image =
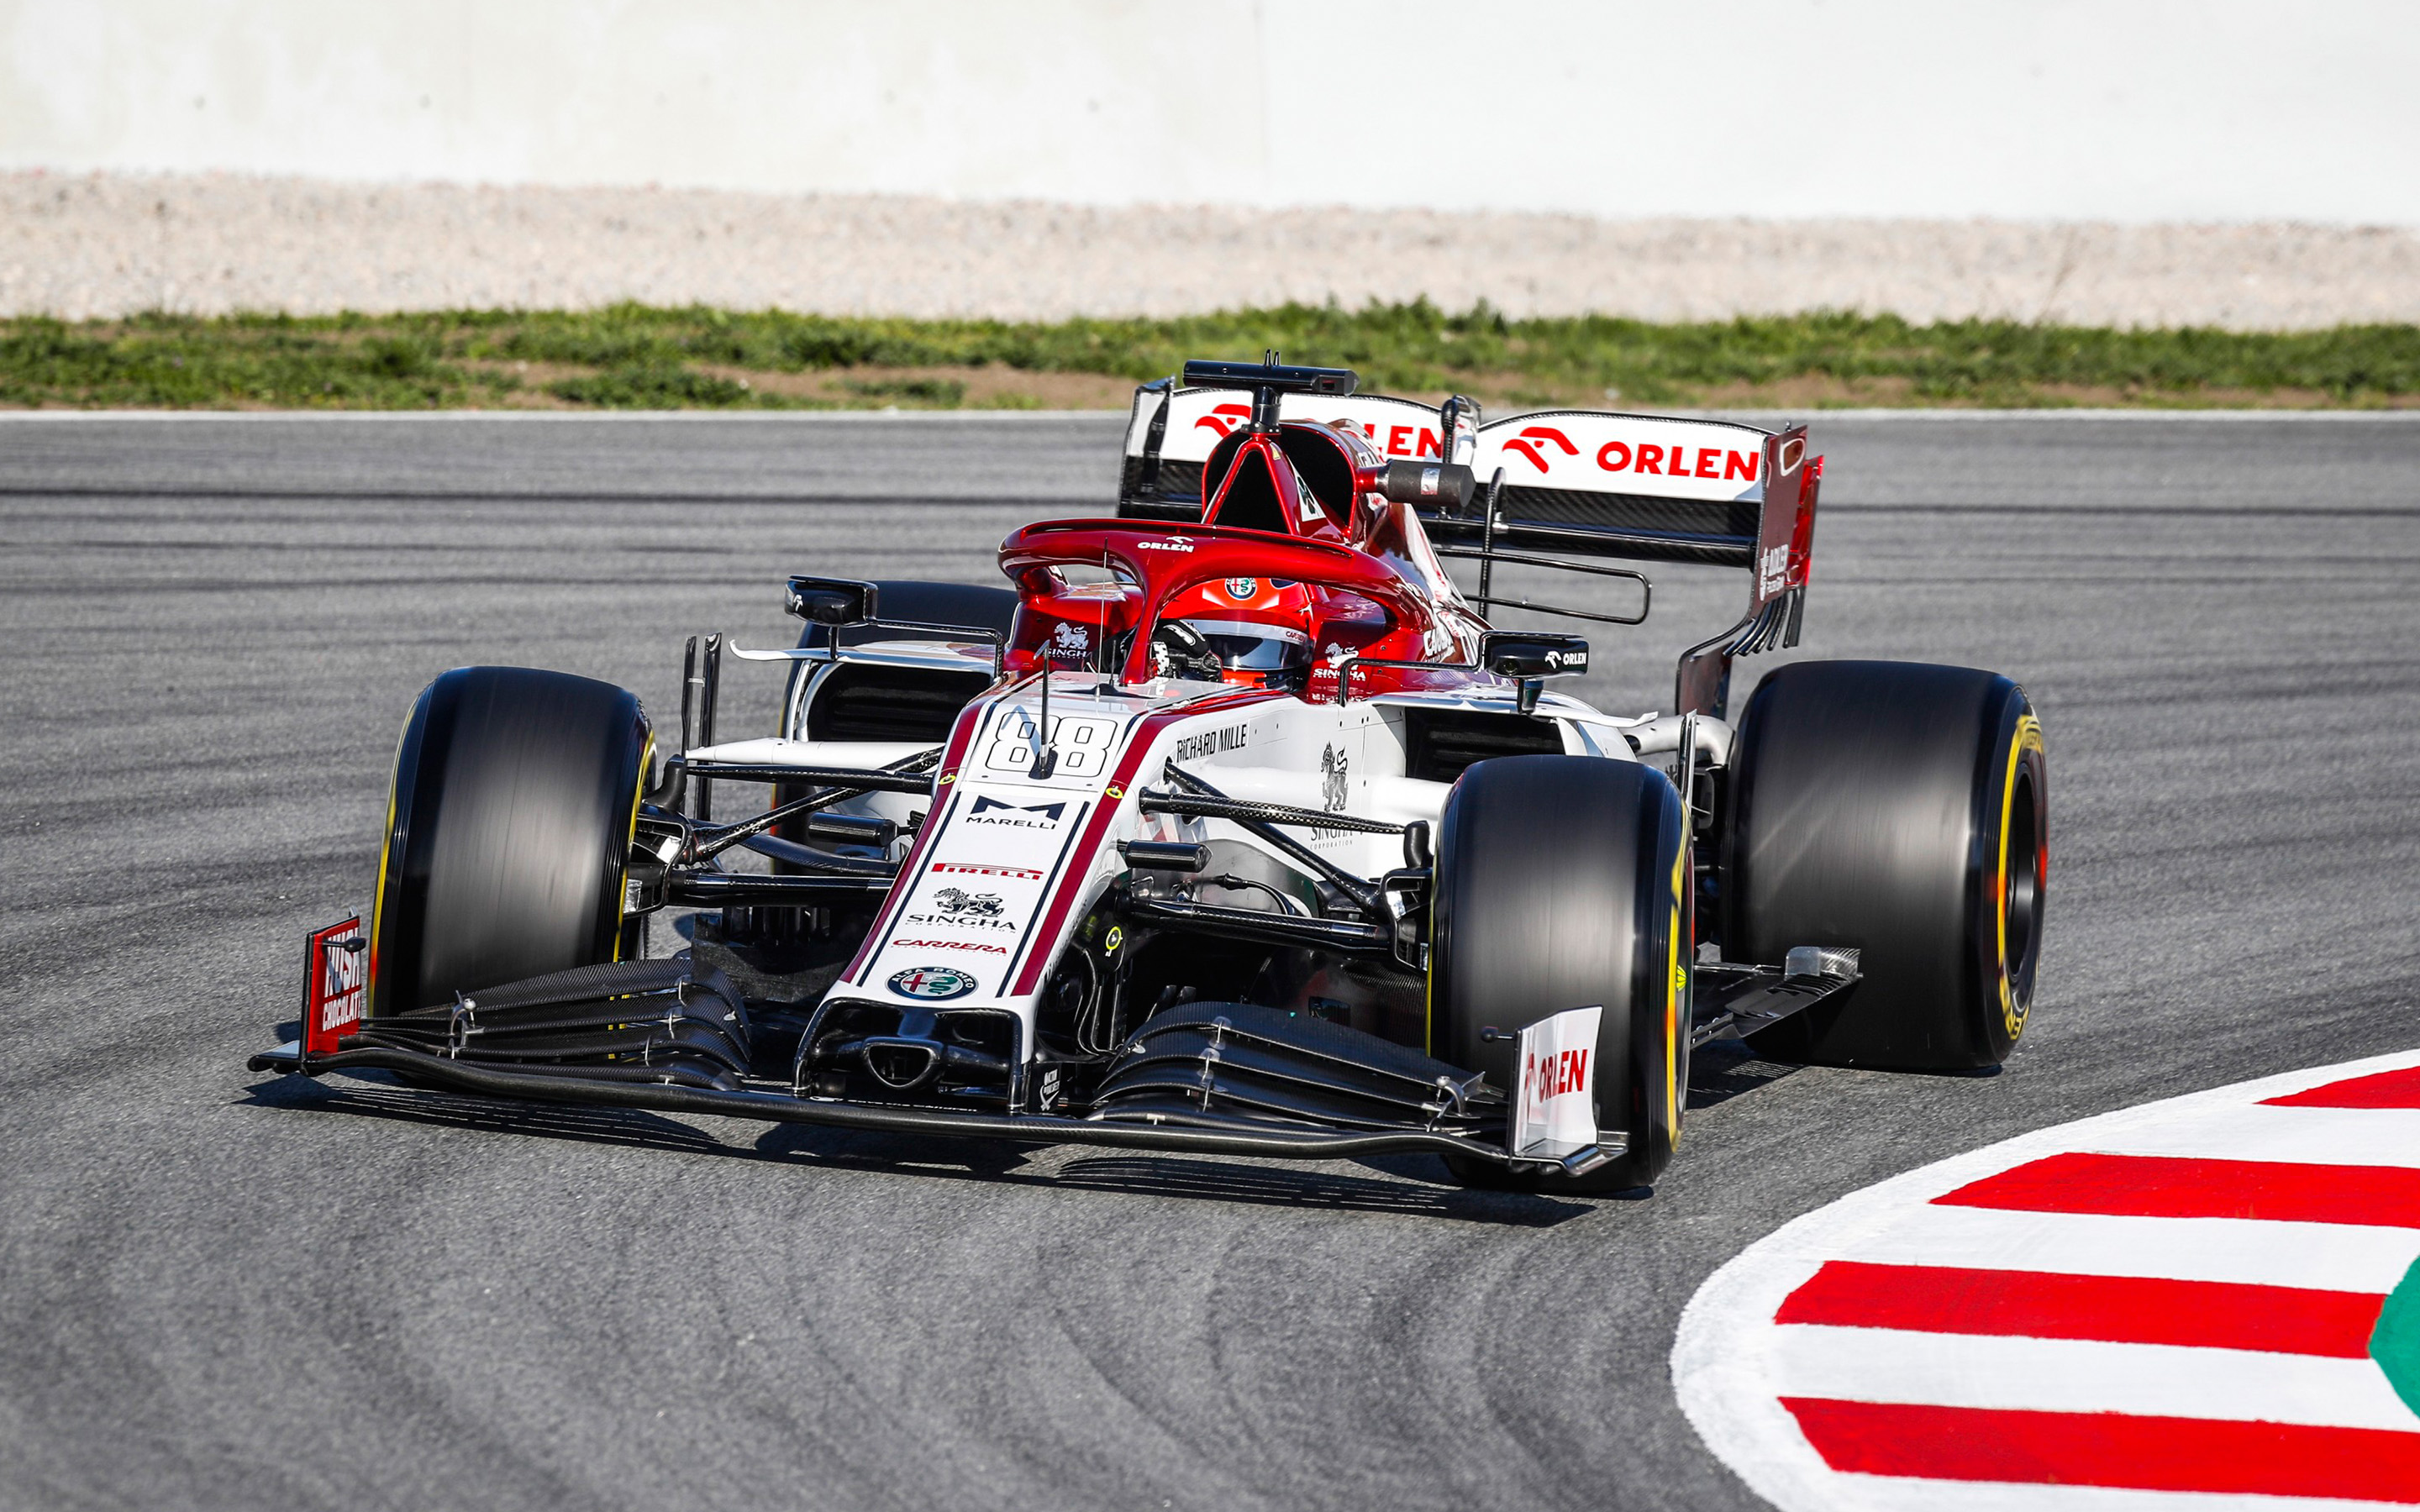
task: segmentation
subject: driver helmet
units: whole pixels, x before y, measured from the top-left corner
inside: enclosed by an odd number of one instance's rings
[[[1187,617],[1185,622],[1202,634],[1218,658],[1226,681],[1256,683],[1265,674],[1310,667],[1313,656],[1310,636],[1299,628],[1256,620]]]
[[[1180,621],[1207,642],[1207,654],[1188,674],[1245,686],[1260,686],[1268,675],[1310,667],[1314,657],[1309,628],[1310,593],[1301,583],[1260,578],[1228,578],[1176,595],[1163,612],[1166,619]],[[1187,661],[1179,647],[1169,646],[1163,649]],[[1215,656],[1216,671],[1207,662]]]

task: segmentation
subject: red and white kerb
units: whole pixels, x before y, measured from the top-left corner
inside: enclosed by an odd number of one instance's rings
[[[2420,1503],[2420,1053],[2285,1075],[2125,1110],[2011,1140],[1871,1187],[1794,1221],[1716,1272],[1684,1311],[1672,1358],[1680,1404],[1714,1453],[1784,1512],[1843,1509],[2103,1512]]]

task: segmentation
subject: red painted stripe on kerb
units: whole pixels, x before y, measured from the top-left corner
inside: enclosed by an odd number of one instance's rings
[[[2226,1218],[2420,1228],[2420,1169],[2069,1152],[2038,1160],[1973,1182],[1932,1200],[1940,1204],[2021,1211],[2176,1218]]]
[[[1782,1303],[1775,1322],[1952,1334],[2231,1349],[2362,1360],[2385,1299],[2380,1295],[2258,1285],[1978,1269],[1894,1265],[1829,1260]]]
[[[2420,1432],[2120,1414],[1994,1410],[1783,1397],[1808,1441],[1834,1471],[1878,1475],[2195,1492],[2341,1498],[2420,1504]]]
[[[2294,1107],[2315,1107],[2362,1109],[2420,1109],[2420,1067],[2411,1067],[2370,1074],[2264,1100],[2261,1105]]]

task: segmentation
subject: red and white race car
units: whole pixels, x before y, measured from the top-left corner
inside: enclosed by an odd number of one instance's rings
[[[1733,658],[1796,641],[1822,469],[1800,428],[1567,410],[1481,424],[1477,406],[1359,395],[1352,372],[1264,363],[1200,363],[1137,393],[1115,517],[1031,524],[1001,544],[1000,586],[791,579],[788,605],[808,625],[796,648],[690,643],[678,752],[658,764],[649,718],[625,689],[561,673],[487,666],[447,671],[419,696],[399,750],[372,921],[315,933],[303,1032],[255,1069],[378,1073],[490,1096],[722,1114],[863,1129],[1308,1158],[1425,1149],[1467,1181],[1567,1191],[1637,1188],[1657,1178],[1680,1135],[1691,1046],[1730,1034],[1787,1058],[1926,1070],[1997,1063],[2024,1029],[2039,950],[2047,856],[2043,742],[2024,693],[1993,672],[1894,662],[1797,662],[1766,676],[1735,721],[1727,707]],[[1546,688],[1590,661],[1577,637],[1490,627],[1497,564],[1557,567],[1617,581],[1636,611],[1511,606],[1624,625],[1644,619],[1647,580],[1619,559],[1733,565],[1749,578],[1740,621],[1680,655],[1673,712],[1621,717]],[[790,687],[781,727],[762,738],[717,739],[716,693],[726,661],[785,663]],[[645,921],[663,908],[696,909],[688,949],[648,959]],[[770,791],[747,817],[717,820],[717,795]],[[1446,561],[1475,563],[1477,591],[1457,587]]]

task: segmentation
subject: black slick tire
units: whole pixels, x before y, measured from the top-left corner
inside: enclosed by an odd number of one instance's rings
[[[2047,882],[2047,765],[2040,723],[2022,688],[2006,677],[1975,670],[1907,663],[1842,661],[1798,663],[1769,673],[1746,704],[1734,754],[1722,878],[1725,956],[1774,964],[1794,945],[1856,948],[1862,979],[1846,992],[1751,1038],[1759,1053],[1808,1063],[1931,1072],[1971,1071],[2001,1063],[2023,1036],[2033,1002]]]
[[[1507,1035],[1569,1008],[1602,1005],[1594,1088],[1600,1134],[1625,1137],[1625,1154],[1580,1177],[1516,1174],[1489,1163],[1453,1159],[1448,1165],[1467,1184],[1544,1192],[1615,1192],[1648,1186],[1665,1168],[1678,1136],[1686,1082],[1687,964],[1692,956],[1689,864],[1683,810],[1672,782],[1652,766],[1595,758],[1539,755],[1488,759],[1466,768],[1448,801],[1437,836],[1431,936],[1429,1051],[1435,1057],[1484,1073],[1499,1088],[1520,1084],[1512,1039],[1481,1039],[1482,1029]]]
[[[449,1002],[458,994],[615,960],[623,941],[624,874],[640,791],[650,761],[652,732],[635,695],[610,684],[553,671],[474,666],[446,672],[421,692],[398,747],[372,932],[369,1011],[372,1018]]]

